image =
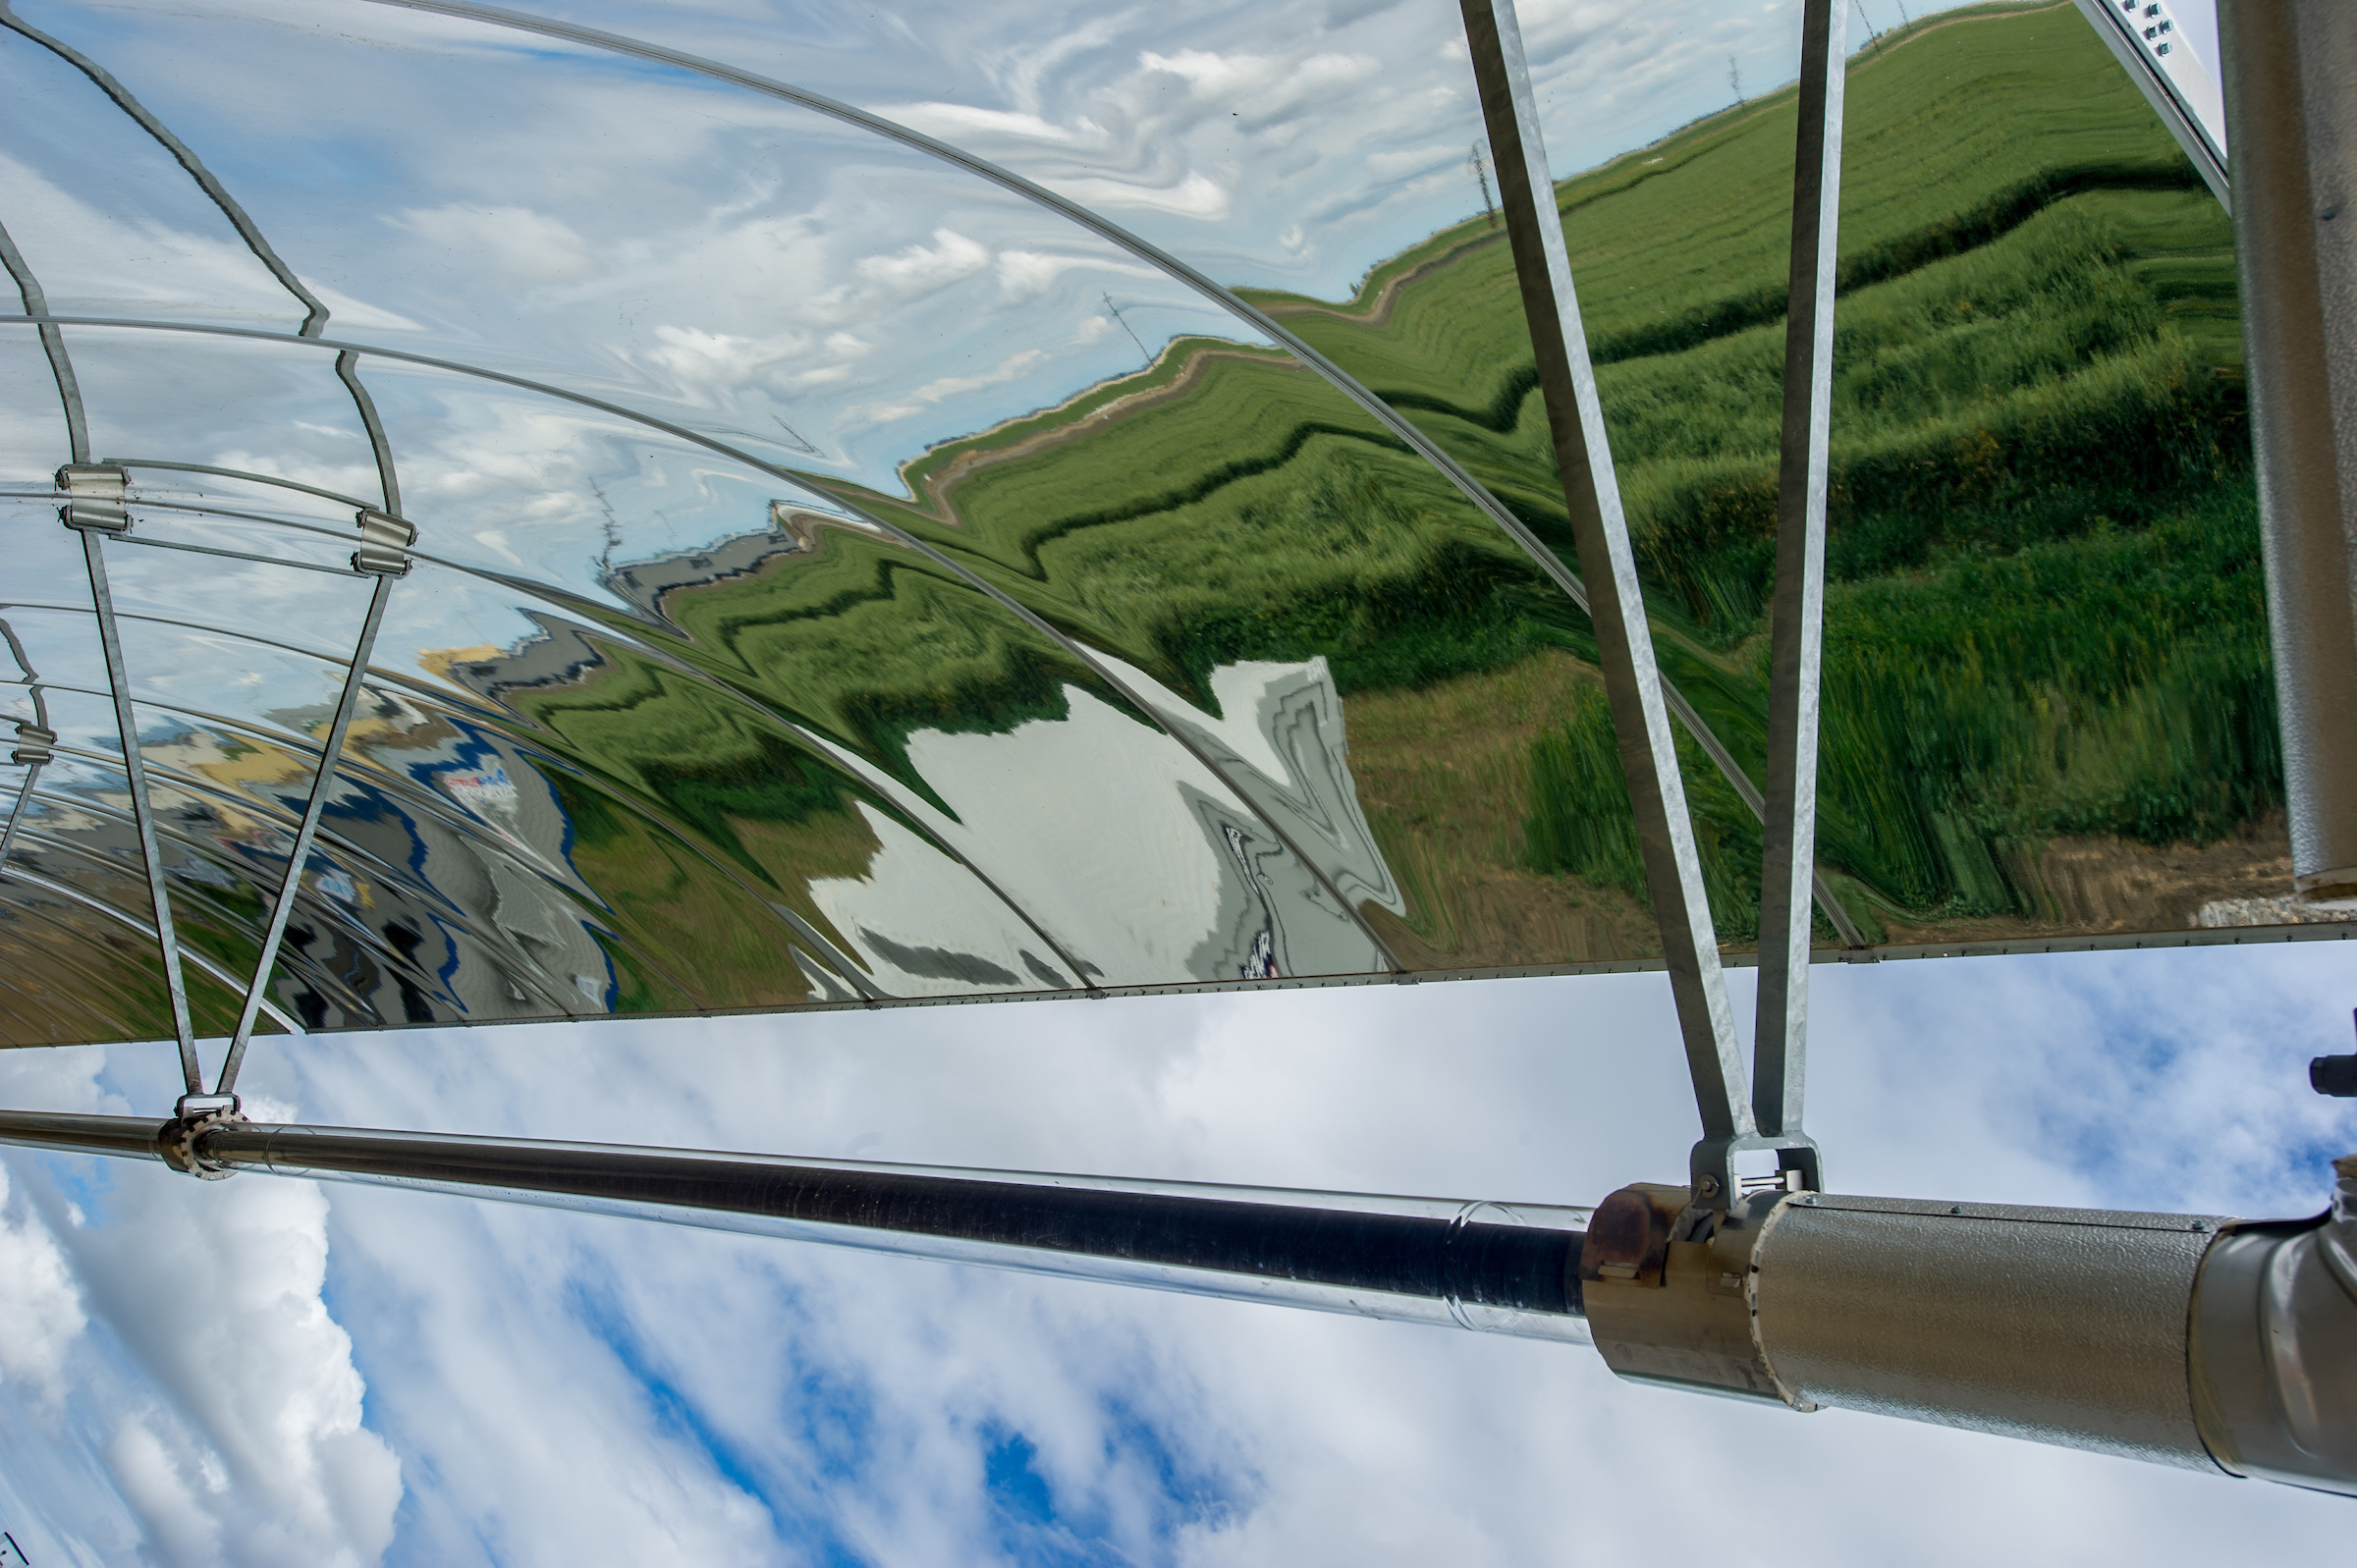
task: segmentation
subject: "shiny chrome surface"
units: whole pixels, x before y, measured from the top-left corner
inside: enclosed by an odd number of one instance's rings
[[[1565,1341],[1587,1342],[1577,1267],[1588,1210],[1552,1206],[1256,1188],[1078,1175],[807,1160],[775,1156],[290,1125],[0,1111],[0,1143],[172,1162],[212,1175],[243,1169],[465,1195],[1115,1283]]]
[[[1503,252],[1467,153],[1481,125],[1456,14],[1427,6],[1321,20],[1240,5],[1164,17],[1033,7],[841,17],[582,2],[523,20],[469,6],[206,4],[14,6],[0,39],[2,207],[22,308],[0,325],[0,614],[24,640],[60,737],[24,802],[0,895],[10,1042],[156,1037],[172,1028],[160,968],[126,951],[133,928],[44,887],[155,926],[94,606],[48,476],[74,457],[127,467],[133,529],[104,549],[178,947],[250,974],[313,795],[319,824],[264,995],[316,1029],[1377,979],[1658,962],[1625,810],[1594,771],[1596,653]],[[1530,31],[1558,186],[1719,937],[1742,962],[1757,895],[1768,684],[1756,649],[1756,468],[1776,454],[1773,379],[1787,204],[1797,24],[1704,4]],[[2239,848],[2145,894],[2145,846],[2076,801],[2063,730],[2147,734],[2132,693],[2068,690],[2001,636],[1980,672],[1933,661],[1929,696],[1867,683],[1841,652],[1856,594],[1831,586],[1818,955],[1842,947],[2105,940],[2174,930],[2262,885],[2265,762],[2197,755],[2186,787],[2232,793]],[[1915,57],[1998,81],[2034,21],[1949,25],[1852,58],[1844,266],[1900,253]],[[1965,210],[2104,143],[2166,196],[2169,142],[2091,31],[2066,12],[2056,120],[1972,159]],[[1878,384],[1836,346],[1831,555],[1881,526],[1856,499],[1896,437],[1858,425]],[[417,527],[332,775],[320,773],[371,587],[350,569],[365,510]],[[1956,694],[2001,687],[2014,707],[1987,755],[1909,739],[1980,735]],[[192,1030],[233,1035],[241,994],[191,968]],[[1974,258],[1904,255],[1858,298]],[[1715,78],[1729,48],[1757,96],[1724,115]],[[1710,427],[1695,398],[1768,408]]]

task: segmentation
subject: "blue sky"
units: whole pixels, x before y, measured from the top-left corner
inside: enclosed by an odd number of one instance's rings
[[[1801,1418],[1618,1384],[1587,1349],[1064,1282],[454,1199],[246,1177],[203,1186],[150,1167],[10,1154],[0,1248],[19,1287],[0,1346],[0,1519],[40,1562],[733,1563],[1207,1563],[1598,1560],[1638,1548],[1690,1501],[1693,1465],[1742,1468],[1747,1561],[1980,1563],[2039,1539],[2052,1561],[2209,1562],[2262,1538],[2287,1556],[2345,1542],[2345,1503],[2303,1493],[1836,1412]],[[1623,1181],[1675,1175],[1693,1117],[1660,979],[1629,976],[666,1024],[605,1024],[268,1043],[248,1070],[259,1110],[314,1120],[1502,1199],[1591,1202]],[[2306,1057],[2348,1046],[2357,947],[2323,943],[1819,968],[1812,1120],[1843,1191],[2266,1215],[2315,1211],[2332,1155],[2357,1150],[2357,1108],[2307,1091]],[[173,1091],[168,1048],[17,1052],[0,1060],[0,1099],[15,1105],[161,1106]]]

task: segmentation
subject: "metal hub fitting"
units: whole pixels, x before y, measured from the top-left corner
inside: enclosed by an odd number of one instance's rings
[[[236,1173],[235,1167],[209,1160],[199,1147],[203,1137],[216,1129],[246,1124],[235,1096],[185,1097],[176,1108],[176,1117],[157,1130],[157,1149],[164,1161],[178,1170],[204,1180],[222,1180]]]
[[[1756,1256],[1764,1239],[1795,1195],[1782,1189],[1739,1198],[1725,1208],[1714,1207],[1710,1195],[1697,1203],[1693,1188],[1635,1183],[1613,1194],[1596,1210],[1580,1254],[1582,1296],[1598,1349],[1616,1373],[1628,1379],[1780,1403],[1804,1412],[1817,1407],[1780,1381],[1759,1340]]]

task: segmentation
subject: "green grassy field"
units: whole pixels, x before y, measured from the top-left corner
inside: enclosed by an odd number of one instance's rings
[[[2227,221],[2083,21],[2065,4],[1954,13],[1891,35],[1850,69],[1837,321],[1821,855],[1855,917],[1877,935],[1974,920],[2068,928],[2039,878],[2039,859],[2066,839],[2158,845],[2234,839],[2275,808],[2279,791]],[[1372,825],[1415,905],[1397,940],[1423,962],[1555,962],[1642,952],[1641,882],[1584,618],[1430,468],[1315,377],[1271,352],[1198,339],[1067,405],[936,449],[904,469],[903,494],[834,488],[931,542],[1053,625],[1209,704],[1208,672],[1234,659],[1328,657],[1350,703],[1353,765]],[[888,543],[825,529],[815,558],[668,599],[674,632],[630,627],[702,679],[622,652],[587,679],[513,699],[601,793],[657,811],[805,913],[807,877],[854,874],[872,838],[850,808],[862,794],[780,722],[799,724],[925,789],[904,757],[915,729],[997,730],[1062,710],[1068,684],[1119,700],[1051,640],[936,566]],[[1723,113],[1558,189],[1663,665],[1746,767],[1764,753],[1766,601],[1773,542],[1792,107],[1789,91]],[[1503,240],[1475,219],[1377,266],[1347,302],[1263,295],[1260,302],[1416,420],[1568,558],[1569,539]],[[1755,932],[1759,831],[1727,783],[1697,753],[1684,758],[1721,932],[1738,946]],[[678,854],[637,892],[652,946],[704,940],[697,904],[721,895]],[[581,854],[653,864],[620,816],[582,829]],[[759,943],[730,961],[751,987],[776,956]]]
[[[1923,24],[1853,63],[1848,92],[1835,393],[1822,856],[1856,880],[1862,921],[2030,914],[2037,845],[2058,836],[2108,835],[2150,843],[2227,838],[2273,808],[2279,791],[2227,219],[2070,7],[1991,7]],[[1615,453],[1667,668],[1747,764],[1764,751],[1764,602],[1772,569],[1792,104],[1788,94],[1719,116],[1558,189]],[[1376,270],[1345,307],[1267,296],[1263,303],[1411,415],[1535,524],[1561,538],[1561,509],[1504,243],[1475,220]],[[1534,744],[1527,847],[1532,865],[1633,891],[1641,888],[1601,702]],[[1757,826],[1713,771],[1689,760],[1716,911],[1729,938],[1755,930]]]

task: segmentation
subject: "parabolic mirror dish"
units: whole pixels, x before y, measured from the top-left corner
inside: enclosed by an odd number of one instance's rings
[[[356,1028],[1635,966],[1658,950],[1567,529],[1453,7],[1409,7],[1329,24],[1308,53],[1286,15],[1027,22],[975,10],[931,32],[846,17],[807,36],[662,8],[557,7],[558,21],[357,4],[14,7],[0,44],[11,273],[0,425],[9,714],[54,735],[0,876],[0,1038],[17,1045],[154,1038],[173,1029],[83,536],[58,523],[62,464],[121,467],[132,528],[99,541],[196,1032],[226,1034],[258,956],[377,579],[353,568],[363,512],[411,525],[268,990],[270,1028]],[[1880,40],[1853,57],[1847,94],[1819,839],[1820,946],[1859,955],[2330,933],[2291,910],[2227,218],[2101,41],[2070,7],[1981,7]],[[1740,955],[1756,931],[1793,95],[1687,102],[1708,6],[1529,36],[1541,80],[1580,85],[1555,155],[1590,168],[1558,188],[1721,936]],[[1789,76],[1798,34],[1752,38],[1761,84]]]

